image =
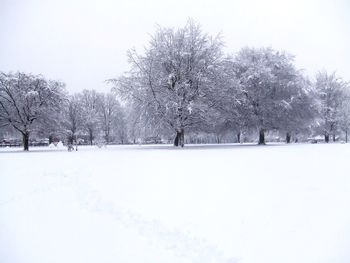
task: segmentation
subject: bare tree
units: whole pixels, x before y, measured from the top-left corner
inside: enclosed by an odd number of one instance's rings
[[[304,132],[309,131],[314,122],[315,117],[317,117],[317,100],[316,93],[311,82],[299,72],[293,77],[289,86],[291,88],[289,92],[290,96],[289,100],[284,102],[285,106],[279,109],[280,111],[278,122],[278,128],[280,132],[284,132],[286,139],[286,143],[290,143],[293,135],[297,142],[297,134]]]
[[[345,134],[345,141],[347,144],[348,140],[348,135],[350,127],[350,88],[348,84],[346,84],[346,89],[345,87],[344,95],[340,109],[338,115],[339,127]]]
[[[119,79],[113,81],[115,85],[115,89],[120,96],[136,105],[143,120],[156,129],[172,129],[176,135],[174,141],[174,146],[184,146],[184,130],[198,127],[205,119],[208,105],[203,100],[215,85],[214,79],[222,58],[222,43],[219,37],[213,38],[203,33],[198,25],[190,20],[184,28],[176,30],[160,27],[152,38],[144,55],[140,55],[134,50],[129,51],[128,58],[132,69]]]
[[[216,75],[217,89],[213,92],[210,95],[208,103],[213,106],[217,113],[212,113],[210,123],[215,124],[216,133],[224,133],[227,131],[233,132],[239,144],[241,141],[241,134],[249,125],[248,121],[251,113],[248,106],[245,102],[246,97],[245,97],[242,89],[243,87],[240,83],[236,73],[236,65],[233,57],[227,57],[223,62],[220,70]]]
[[[121,106],[117,99],[115,93],[109,93],[105,94],[101,93],[99,96],[99,108],[98,106],[100,124],[103,134],[104,139],[107,144],[110,143],[113,133],[121,134],[123,127],[125,128],[124,114]],[[124,143],[126,141],[125,134],[122,134],[125,135],[120,142]]]
[[[334,136],[333,137],[333,141],[335,141],[336,134],[339,128],[339,114],[343,101],[346,97],[345,91],[346,83],[339,77],[335,73],[329,74],[325,71],[317,73],[315,87],[317,91],[319,102],[319,116],[318,120],[320,132],[324,134],[325,138],[325,142],[329,142],[330,135]]]
[[[68,100],[66,102],[63,123],[64,128],[65,126],[65,132],[68,140],[68,144],[74,145],[72,144],[76,143],[77,145],[77,135],[82,131],[83,127],[83,114],[82,112],[83,110],[80,103],[80,99],[78,95],[76,94],[71,96],[70,96]]]
[[[39,75],[37,76],[18,72],[13,74],[0,73],[0,125],[3,126],[9,125],[22,134],[24,150],[29,151],[29,138],[35,123],[50,115],[52,113],[59,108],[65,95],[63,83],[55,81],[47,80],[43,77]]]
[[[83,127],[86,132],[87,132],[89,139],[90,146],[91,145],[93,145],[93,142],[100,127],[99,126],[99,114],[98,110],[99,100],[100,99],[97,92],[94,90],[83,90],[82,92],[78,94],[79,101],[82,108]]]
[[[269,48],[262,48],[258,49],[250,48],[244,48],[238,54],[235,59],[235,65],[236,77],[239,81],[241,91],[244,95],[241,99],[241,103],[247,106],[244,109],[248,109],[250,113],[246,115],[248,126],[257,128],[259,133],[258,144],[265,144],[265,132],[269,130],[275,130],[280,128],[281,124],[281,119],[285,118],[286,113],[291,111],[293,101],[301,89],[299,85],[300,83],[300,76],[293,63],[293,57],[284,52],[279,52]]]

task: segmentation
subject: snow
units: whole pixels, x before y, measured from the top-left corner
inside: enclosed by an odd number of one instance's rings
[[[78,152],[69,152],[64,148],[33,148],[27,153],[11,148],[0,148],[0,263],[99,262],[159,262],[290,263],[344,263],[350,261],[350,177],[348,172],[350,151],[349,144],[301,144],[297,145],[225,145],[187,146],[183,149],[176,149],[170,146],[110,146],[106,148],[80,147]]]
[[[49,146],[51,148],[63,148],[64,146],[62,142],[60,141],[56,143],[50,143]]]
[[[37,91],[33,90],[28,91],[25,95],[27,96],[25,97],[34,97],[39,95]]]

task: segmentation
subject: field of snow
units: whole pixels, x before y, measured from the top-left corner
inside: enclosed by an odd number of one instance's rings
[[[64,149],[36,148],[27,153],[11,149],[0,149],[0,263],[115,263],[119,262],[138,263],[180,263],[184,262],[203,263],[211,262],[232,263],[350,263],[350,144],[300,144],[259,146],[251,145],[187,146],[183,149],[176,149],[169,146],[117,146],[105,148],[83,147],[77,152],[68,152]]]

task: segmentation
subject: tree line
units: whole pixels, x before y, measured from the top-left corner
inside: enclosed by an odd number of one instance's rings
[[[309,136],[322,135],[327,143],[331,138],[335,141],[340,134],[344,134],[346,142],[350,121],[350,91],[348,83],[334,73],[320,71],[312,80],[295,66],[293,56],[283,51],[278,51],[271,48],[252,48],[246,47],[233,54],[226,54],[223,50],[224,44],[220,35],[214,36],[203,33],[200,26],[190,20],[183,28],[177,29],[159,27],[142,54],[132,48],[127,54],[131,69],[118,78],[106,81],[112,86],[111,93],[100,93],[93,90],[86,90],[69,96],[63,83],[46,79],[42,76],[22,73],[0,73],[0,127],[11,127],[23,136],[24,149],[28,151],[28,144],[30,133],[47,137],[58,136],[66,138],[68,143],[73,143],[83,136],[92,144],[99,140],[106,142],[135,143],[141,138],[172,138],[175,146],[185,146],[185,133],[189,141],[197,143],[196,139],[214,135],[218,138],[225,134],[235,134],[235,141],[240,142],[243,134],[256,134],[258,144],[265,144],[266,132],[273,131],[283,135],[287,143],[302,137]]]
[[[51,143],[54,139],[66,140],[67,144],[78,143],[79,138],[85,137],[91,145],[97,141],[102,140],[107,143],[117,140],[121,143],[126,142],[125,120],[124,111],[114,93],[100,93],[93,90],[87,90],[71,95],[67,93],[64,83],[58,81],[46,80],[43,76],[39,75],[26,74],[18,72],[16,73],[0,73],[0,127],[9,131],[12,129],[22,134],[24,150],[29,150],[29,140],[30,136],[49,138]]]

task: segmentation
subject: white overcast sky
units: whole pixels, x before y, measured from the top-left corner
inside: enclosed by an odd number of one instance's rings
[[[190,17],[202,25],[203,31],[213,34],[222,33],[226,44],[226,51],[232,53],[245,46],[255,47],[270,46],[275,49],[285,50],[295,55],[297,67],[305,69],[310,76],[322,69],[336,72],[346,80],[350,80],[350,0],[269,0],[265,1],[253,0],[204,0],[200,1],[180,0],[173,1],[159,0],[120,0],[0,0],[0,71],[23,71],[37,74],[41,73],[47,77],[64,81],[70,93],[85,89],[110,90],[103,80],[118,76],[128,69],[126,51],[134,46],[141,51],[155,30],[157,24],[168,27],[182,27]]]

